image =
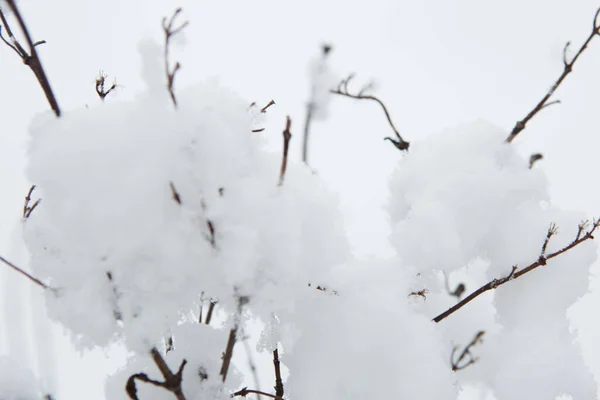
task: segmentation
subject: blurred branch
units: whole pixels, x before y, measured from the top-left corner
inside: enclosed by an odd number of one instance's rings
[[[290,117],[288,115],[286,118],[286,124],[285,128],[283,132],[284,143],[283,148],[283,154],[281,167],[279,181],[279,186],[283,185],[285,174],[287,167],[288,156],[289,144],[292,136],[290,131],[291,121]]]
[[[314,114],[315,109],[314,94],[311,93],[311,97],[307,105],[307,112],[305,120],[303,136],[303,144],[302,161],[308,166],[308,147],[310,131],[310,128]],[[323,59],[326,59],[332,50],[332,46],[326,44],[322,46],[322,55]]]
[[[174,29],[173,24],[175,19],[181,12],[183,8],[177,8],[169,20],[165,17],[163,18],[162,23],[165,36],[165,46],[164,55],[165,69],[167,77],[167,86],[170,96],[175,107],[178,105],[174,91],[174,81],[176,73],[181,67],[180,63],[176,62],[172,70],[170,67],[169,58],[169,49],[170,39],[175,35],[183,30],[190,22],[186,21],[178,27]]]
[[[252,351],[248,342],[248,337],[242,330],[242,341],[247,357],[248,365],[250,369],[254,379],[255,387],[260,391],[260,384],[258,375],[256,365],[252,356]],[[258,394],[256,399],[260,400],[261,398],[259,394]]]
[[[582,54],[595,36],[600,34],[600,21],[599,23],[600,7],[596,12],[593,23],[593,27],[591,33],[570,62],[568,59],[567,52],[571,42],[567,42],[563,50],[563,71],[551,88],[525,118],[517,122],[506,141],[510,143],[516,138],[519,133],[525,129],[527,123],[539,112],[546,107],[559,102],[560,101],[547,102],[550,98],[565,79],[572,71],[574,65],[578,59]]]
[[[460,299],[464,293],[466,289],[466,288],[465,284],[461,282],[459,283],[454,291],[451,290],[449,284],[448,276],[444,270],[445,286],[448,293],[448,294],[457,298],[457,301],[460,301]]]
[[[396,139],[387,136],[384,140],[389,140],[394,146],[400,150],[408,150],[409,146],[409,142],[405,141],[401,136],[394,124],[387,108],[383,102],[378,98],[372,95],[365,94],[365,92],[369,90],[369,86],[363,87],[358,93],[354,94],[350,93],[348,87],[349,82],[354,77],[353,73],[346,78],[342,80],[338,85],[337,89],[333,89],[329,92],[354,99],[362,100],[362,99],[375,101],[380,105],[384,112],[388,122],[396,137]]]
[[[460,309],[480,295],[490,290],[493,290],[511,280],[516,279],[541,266],[547,265],[547,261],[559,256],[586,241],[594,238],[593,234],[600,224],[600,220],[595,219],[591,227],[588,231],[584,232],[588,226],[588,222],[584,221],[578,225],[578,232],[574,240],[569,244],[561,249],[550,254],[546,255],[546,248],[550,238],[557,233],[556,224],[551,224],[547,232],[543,246],[538,260],[534,262],[525,268],[517,271],[518,267],[513,265],[511,272],[507,276],[492,280],[475,291],[451,308],[435,317],[433,321],[437,323],[446,318]]]
[[[454,361],[456,351],[458,350],[458,346],[454,346],[451,356],[451,362],[452,370],[455,371],[462,370],[478,361],[478,358],[474,357],[470,351],[476,345],[483,342],[483,337],[486,331],[478,331],[469,344],[465,347],[456,361]],[[465,363],[461,365],[462,361],[469,356],[469,360]]]
[[[2,30],[0,26],[0,39],[8,46],[19,55],[25,65],[29,67],[36,77],[45,95],[50,106],[57,117],[60,117],[61,111],[55,96],[52,90],[47,77],[45,73],[38,55],[35,47],[46,42],[42,41],[33,42],[31,36],[22,16],[14,0],[6,0],[6,2],[14,14],[29,47],[29,52],[24,48],[15,37],[1,9],[0,12],[0,20],[9,37],[8,41],[2,34]]]

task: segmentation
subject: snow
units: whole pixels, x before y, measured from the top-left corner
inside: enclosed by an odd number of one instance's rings
[[[443,275],[447,274],[453,285],[463,281],[469,293],[492,279],[506,277],[514,264],[522,269],[538,259],[550,223],[556,223],[561,231],[549,241],[547,254],[570,244],[584,215],[559,209],[552,204],[546,177],[504,141],[508,133],[482,120],[412,142],[410,152],[401,156],[390,184],[389,215],[393,233],[389,239],[397,254],[389,259],[353,259],[337,197],[318,176],[304,165],[289,161],[284,185],[278,185],[281,155],[266,152],[262,135],[251,132],[264,121],[259,109],[214,78],[175,88],[178,104],[175,109],[167,93],[161,46],[148,39],[139,44],[145,90],[129,102],[113,102],[65,112],[60,119],[41,114],[31,123],[26,177],[36,184],[43,201],[22,227],[33,274],[52,288],[44,292],[49,316],[67,329],[81,348],[106,347],[119,343],[132,353],[127,365],[106,380],[107,399],[127,399],[124,386],[132,374],[143,372],[156,380],[161,377],[148,352],[157,347],[174,372],[185,358],[183,389],[188,399],[227,398],[245,379],[233,365],[224,384],[219,373],[230,330],[258,322],[264,326],[256,351],[269,353],[277,346],[289,375],[285,383],[287,397],[313,399],[415,398],[440,400],[457,398],[461,384],[470,383],[492,391],[496,399],[546,399],[569,393],[573,398],[591,398],[597,387],[584,362],[565,313],[588,290],[589,268],[596,259],[595,244],[586,242],[536,270],[480,297],[438,324],[431,319],[456,302],[445,290]],[[0,362],[2,397],[40,398],[34,373],[13,367],[17,362],[3,357]],[[316,120],[327,118],[333,76],[324,53],[310,65],[311,103]],[[473,349],[480,360],[459,376],[452,371],[449,359],[454,344],[460,349],[479,331],[486,331],[484,342]],[[200,295],[217,300],[223,323],[198,324],[193,317]],[[172,398],[168,391],[140,382],[137,386],[142,399]],[[172,335],[175,348],[164,354],[163,341]],[[427,289],[427,299],[409,295]],[[249,301],[240,307],[240,297]]]

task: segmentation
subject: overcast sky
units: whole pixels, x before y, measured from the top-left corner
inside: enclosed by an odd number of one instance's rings
[[[424,2],[397,0],[302,0],[138,1],[128,0],[20,0],[22,11],[35,39],[48,41],[38,49],[60,104],[66,110],[100,104],[94,90],[94,79],[100,68],[122,86],[108,101],[126,101],[143,89],[137,45],[143,37],[162,41],[161,19],[180,5],[185,9],[182,18],[191,21],[185,33],[186,44],[173,50],[173,57],[184,66],[177,76],[177,87],[215,76],[250,101],[266,104],[272,97],[277,104],[269,109],[265,135],[273,151],[279,152],[285,115],[292,116],[292,157],[300,160],[301,132],[308,93],[307,65],[322,43],[332,43],[331,66],[341,77],[354,71],[356,84],[376,80],[378,96],[385,101],[400,132],[416,146],[420,138],[481,117],[509,131],[536,104],[562,71],[562,48],[568,40],[575,51],[591,32],[594,13],[599,4],[592,0],[505,0],[501,2],[474,0],[431,0]],[[386,202],[388,178],[401,154],[382,138],[392,133],[378,105],[335,97],[329,120],[313,124],[310,158],[312,168],[338,192],[348,220],[348,231],[358,256],[388,255],[386,213],[378,210]],[[600,117],[600,38],[596,38],[555,96],[563,102],[541,112],[514,143],[525,156],[538,151],[546,157],[535,166],[547,172],[553,204],[587,212],[591,217],[600,215],[600,191],[597,186],[597,154]],[[27,260],[14,237],[24,196],[29,185],[23,174],[26,158],[27,127],[35,114],[48,111],[47,103],[31,72],[7,46],[0,46],[0,105],[2,125],[0,133],[0,254],[12,255],[16,262]],[[595,290],[575,308],[574,317],[590,365],[600,378],[600,348],[593,339],[600,336],[596,315],[600,301],[597,281],[591,280]],[[86,384],[96,392],[103,387],[97,371],[107,365],[98,354],[81,362],[73,354],[59,350],[61,372],[72,362],[70,388],[61,388],[61,400],[79,399]],[[2,326],[19,319],[19,306],[5,305]],[[15,293],[32,288],[19,287],[18,279],[9,281]],[[2,277],[9,280],[10,271],[2,270]],[[5,350],[7,338],[1,337]]]

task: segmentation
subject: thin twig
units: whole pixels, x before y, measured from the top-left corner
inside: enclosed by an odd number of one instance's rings
[[[170,39],[176,34],[182,31],[190,22],[186,21],[177,28],[173,28],[174,19],[182,12],[182,8],[177,8],[169,20],[165,17],[163,18],[162,23],[165,36],[164,60],[167,79],[167,87],[174,106],[177,107],[177,102],[174,90],[174,81],[176,73],[181,67],[181,63],[176,62],[172,70],[170,67],[169,56],[169,49]]]
[[[571,243],[559,250],[547,255],[541,254],[536,261],[525,268],[517,271],[517,266],[513,266],[511,272],[505,277],[494,279],[476,290],[464,299],[446,311],[433,318],[433,322],[439,322],[446,318],[460,309],[480,295],[490,290],[493,290],[513,279],[516,279],[541,266],[546,265],[548,260],[555,258],[586,241],[594,238],[593,234],[600,224],[600,220],[594,220],[591,229],[582,235],[583,232],[587,226],[587,220],[578,225],[578,232],[576,237]],[[546,240],[549,240],[548,236],[553,237],[554,233],[550,234],[551,231],[556,230],[556,226],[553,223],[550,227],[546,236]],[[545,251],[545,245],[542,250]]]
[[[55,96],[52,90],[46,74],[45,73],[41,62],[36,51],[36,47],[46,41],[41,41],[33,42],[32,38],[21,14],[14,0],[5,0],[12,11],[16,18],[29,48],[28,53],[21,44],[16,40],[8,23],[2,11],[0,9],[0,19],[10,39],[6,40],[3,36],[1,39],[20,56],[24,64],[29,67],[36,77],[45,95],[50,106],[57,117],[60,117],[61,111]]]
[[[454,360],[454,356],[458,348],[457,346],[454,347],[451,356],[451,362],[452,370],[455,371],[462,370],[478,361],[478,358],[474,357],[470,351],[472,347],[473,347],[479,343],[483,342],[483,337],[486,331],[478,331],[469,344],[464,348],[459,357],[455,362]],[[469,361],[461,365],[461,362],[467,357],[469,357]]]
[[[283,149],[283,154],[279,180],[279,186],[283,185],[285,174],[287,167],[289,144],[292,136],[290,130],[291,124],[291,120],[289,116],[287,116],[285,130],[284,128],[283,135],[284,140]]]
[[[105,88],[107,75],[100,71],[96,79],[95,88],[96,92],[103,102],[107,96],[114,90],[117,88],[117,84],[115,80],[112,85],[107,89]]]
[[[410,293],[409,293],[408,297],[422,297],[425,301],[426,299],[426,294],[430,293],[429,292],[429,290],[425,288],[423,289],[418,291],[414,291]]]
[[[530,156],[529,165],[529,169],[532,169],[535,163],[540,160],[543,159],[543,154],[539,153],[535,153]]]
[[[238,296],[238,307],[237,312],[235,316],[234,325],[230,332],[228,340],[225,351],[223,355],[223,359],[221,367],[220,374],[222,377],[222,382],[225,382],[226,380],[229,368],[233,354],[233,350],[236,342],[238,329],[239,329],[242,310],[243,306],[249,301],[248,297],[244,296]]]
[[[31,200],[31,196],[36,187],[35,185],[32,185],[29,190],[25,198],[25,200],[23,208],[23,218],[28,219],[36,207],[40,204],[41,200],[41,199],[36,200],[32,206],[29,205]]]
[[[173,393],[178,400],[186,400],[182,390],[182,386],[183,370],[187,362],[184,358],[177,372],[173,373],[160,353],[154,346],[150,353],[153,360],[163,376],[164,381],[158,381],[151,379],[144,373],[133,374],[128,380],[126,384],[126,391],[130,398],[134,400],[138,400],[137,391],[135,380],[139,380],[148,383],[161,387]]]
[[[336,94],[355,99],[362,100],[371,100],[376,102],[380,105],[384,112],[388,122],[394,133],[397,139],[394,139],[390,137],[387,137],[383,140],[388,140],[394,144],[394,146],[400,150],[409,150],[409,143],[403,139],[392,121],[389,111],[383,102],[378,98],[372,95],[368,95],[364,94],[367,88],[366,87],[362,89],[356,94],[350,93],[348,87],[349,81],[353,78],[352,74],[339,83],[337,89],[330,90],[330,92]]]
[[[0,261],[2,262],[11,268],[23,275],[36,284],[40,286],[45,289],[52,289],[52,288],[22,269],[17,266],[3,257],[1,255],[0,257]]]
[[[211,299],[205,322],[206,325],[209,325],[211,321],[214,309],[217,302],[216,300]]]
[[[539,112],[546,107],[552,104],[556,104],[558,101],[547,103],[550,98],[565,79],[572,71],[574,65],[578,59],[588,46],[594,37],[600,33],[600,25],[598,19],[600,12],[600,7],[596,12],[594,19],[592,31],[584,43],[571,61],[568,60],[567,53],[570,42],[567,42],[563,50],[563,63],[564,67],[561,74],[551,88],[525,118],[517,122],[506,141],[510,143],[516,138],[519,133],[525,129],[527,123]]]
[[[247,389],[247,387],[244,387],[244,388],[232,394],[231,395],[232,398],[238,396],[245,397],[249,394],[255,394],[262,395],[278,400],[283,400],[283,397],[282,397],[268,393],[257,390]]]
[[[172,194],[173,199],[177,204],[181,205],[182,203],[181,198],[178,192],[175,187],[173,181],[169,182],[169,183]]]
[[[268,104],[267,104],[262,108],[261,108],[260,112],[262,113],[266,113],[267,109],[273,105],[275,105],[276,104],[274,100],[272,99],[271,99]]]
[[[275,373],[275,384],[274,388],[277,396],[281,398],[284,396],[284,388],[282,379],[281,374],[279,356],[277,346],[273,352],[273,361]]]

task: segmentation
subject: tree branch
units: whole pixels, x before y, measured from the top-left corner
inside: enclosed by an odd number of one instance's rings
[[[36,51],[36,47],[40,44],[45,43],[44,41],[33,42],[31,36],[22,16],[14,0],[6,0],[6,2],[14,14],[16,18],[29,47],[29,53],[24,48],[16,39],[2,11],[0,9],[0,19],[9,37],[10,41],[6,40],[3,36],[1,39],[20,56],[24,64],[29,67],[36,77],[46,97],[49,104],[57,117],[60,117],[61,111],[55,96],[52,90],[46,74],[45,73],[40,60]]]
[[[289,144],[292,136],[290,131],[291,121],[290,117],[287,116],[285,128],[283,132],[284,143],[283,148],[283,154],[279,180],[279,186],[283,185],[285,174],[287,167]]]
[[[176,28],[173,28],[174,19],[182,12],[182,8],[177,8],[169,20],[165,16],[162,21],[162,24],[165,36],[165,41],[164,60],[167,79],[167,86],[170,96],[175,107],[178,105],[174,91],[174,81],[176,73],[181,67],[180,63],[176,62],[172,70],[170,67],[169,58],[169,49],[170,39],[175,35],[183,30],[190,22],[186,20],[183,24]]]
[[[253,394],[251,393],[262,395],[278,400],[283,400],[283,397],[282,397],[257,390],[246,389],[248,388],[246,387],[245,387],[239,391],[232,394],[231,396],[232,398],[238,396],[245,397],[249,394]]]
[[[394,133],[397,139],[387,137],[383,140],[389,140],[394,146],[400,150],[409,150],[409,143],[403,139],[392,121],[389,111],[383,102],[378,98],[372,95],[363,94],[370,88],[367,86],[362,89],[356,94],[350,93],[348,89],[348,82],[353,78],[352,74],[339,83],[337,89],[330,90],[331,93],[336,94],[355,99],[361,100],[363,99],[375,101],[380,105],[384,112],[388,122]]]
[[[559,101],[547,102],[561,84],[572,71],[574,65],[579,58],[596,35],[600,34],[600,27],[598,19],[600,12],[600,7],[596,12],[594,19],[592,31],[584,43],[571,61],[568,60],[567,53],[570,42],[567,42],[563,50],[563,63],[564,67],[562,72],[551,88],[525,118],[517,122],[506,141],[510,143],[516,138],[519,133],[525,129],[526,125],[536,114],[549,105],[558,103]]]
[[[464,299],[446,311],[433,318],[433,321],[437,323],[441,321],[457,311],[476,298],[480,295],[490,290],[493,290],[511,280],[516,279],[541,266],[545,266],[548,260],[552,259],[568,251],[586,241],[594,238],[593,234],[600,224],[600,220],[594,220],[591,229],[583,234],[588,225],[587,220],[578,225],[578,232],[574,240],[568,245],[548,255],[545,254],[547,244],[550,238],[556,234],[556,225],[552,223],[548,231],[540,255],[536,261],[525,268],[517,271],[518,266],[513,266],[511,272],[505,277],[494,279],[476,290]]]

